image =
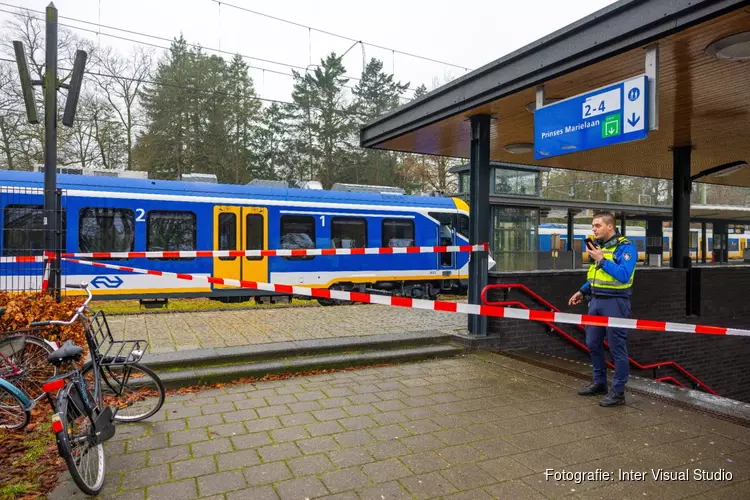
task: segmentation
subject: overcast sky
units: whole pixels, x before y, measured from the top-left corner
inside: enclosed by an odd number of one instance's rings
[[[233,0],[220,4],[211,0],[55,0],[62,23],[93,29],[98,28],[61,18],[68,17],[167,38],[183,34],[189,42],[281,63],[277,64],[249,59],[257,92],[261,97],[285,101],[291,100],[292,78],[259,70],[263,68],[291,74],[290,65],[306,67],[332,51],[341,54],[352,46],[352,41],[310,30],[233,8],[229,4],[249,9],[365,42],[364,56],[381,58],[387,71],[393,71],[398,80],[411,83],[412,89],[423,82],[430,90],[436,77],[441,82],[467,73],[464,68],[475,69],[598,10],[614,2],[610,0],[511,0],[449,2],[438,0],[381,0],[368,2],[348,0]],[[363,48],[357,44],[344,58],[347,74],[358,78],[362,70]],[[0,0],[1,3],[42,10],[49,4],[48,0]],[[100,35],[98,42],[103,45],[111,45],[125,53],[131,51],[134,43]],[[103,32],[167,47],[168,42],[102,28]],[[456,67],[411,57],[374,47],[369,43],[461,66]],[[74,30],[80,36],[97,40],[97,34]],[[6,21],[10,15],[0,11],[0,21]],[[0,10],[14,10],[6,5],[0,5]],[[165,52],[154,48],[159,57]]]

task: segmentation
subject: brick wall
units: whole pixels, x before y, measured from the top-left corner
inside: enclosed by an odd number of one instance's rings
[[[696,268],[690,271],[661,268],[637,268],[632,300],[632,318],[750,328],[750,304],[745,299],[750,283],[750,268],[734,267],[727,268]],[[735,337],[719,337],[689,334],[630,331],[628,345],[630,357],[642,364],[671,360],[678,363],[723,396],[750,402],[750,339]],[[498,337],[493,346],[502,349],[530,348],[546,353],[587,361],[589,356],[558,335],[550,333],[545,325],[533,322],[489,318],[489,334]],[[542,271],[527,272],[491,273],[489,283],[523,283],[564,312],[586,313],[585,305],[573,307],[567,305],[568,298],[585,282],[585,271]],[[537,309],[542,308],[518,291],[510,291],[507,296],[508,300],[518,300]],[[692,309],[701,315],[688,316],[688,272],[693,273],[693,282],[697,284],[691,291]],[[688,386],[690,382],[671,367],[659,370],[658,376],[673,376]],[[569,326],[559,325],[568,332],[584,343],[584,334]],[[488,300],[504,300],[504,291],[494,291],[488,294]],[[631,369],[631,373],[651,377],[653,371],[641,372]]]

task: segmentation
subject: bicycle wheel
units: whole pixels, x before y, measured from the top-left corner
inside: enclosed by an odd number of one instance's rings
[[[57,367],[47,362],[47,358],[55,349],[40,337],[21,334],[3,338],[0,342],[0,349],[6,356],[9,362],[20,371],[16,374],[5,378],[24,392],[35,401],[41,400],[45,395],[42,386],[45,381],[57,375]]]
[[[25,427],[28,423],[30,419],[30,411],[24,408],[24,404],[19,397],[4,388],[0,385],[0,429],[16,430]]]
[[[115,421],[130,422],[142,421],[156,414],[161,408],[165,399],[165,390],[163,384],[157,375],[149,368],[138,363],[123,365],[114,364],[100,367],[101,381],[100,385],[104,404],[108,406],[114,406],[119,408],[115,416]],[[89,387],[94,387],[92,363],[88,362],[84,367],[82,373]]]
[[[72,478],[81,491],[88,495],[96,495],[103,489],[105,473],[105,460],[103,444],[96,444],[95,430],[79,397],[70,393],[77,390],[73,383],[68,383],[58,396],[57,410],[62,422],[62,430],[57,434],[58,442]],[[89,394],[90,401],[93,402],[93,397]]]

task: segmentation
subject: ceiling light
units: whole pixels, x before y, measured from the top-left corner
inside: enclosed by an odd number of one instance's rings
[[[718,59],[724,60],[745,61],[750,60],[750,31],[735,34],[713,42],[706,48],[707,54]]]
[[[730,175],[748,166],[747,161],[735,161],[707,169],[691,177],[691,181],[695,181],[696,179],[708,176],[723,177]]]
[[[536,109],[536,101],[532,101],[526,105],[526,110],[531,113],[533,113]],[[544,101],[544,105],[546,106],[562,100],[561,98],[546,98]]]
[[[742,161],[741,162],[737,162],[731,166],[724,169],[714,174],[713,173],[714,177],[724,177],[732,174],[748,166],[748,162]]]
[[[533,151],[533,144],[529,143],[514,143],[512,144],[508,144],[503,147],[504,150],[510,153],[515,154],[520,154],[529,153]]]

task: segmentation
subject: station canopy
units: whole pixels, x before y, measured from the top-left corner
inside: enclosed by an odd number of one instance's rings
[[[490,160],[613,174],[669,179],[673,177],[673,147],[692,146],[691,176],[716,166],[739,161],[750,162],[750,2],[735,0],[625,0],[616,3],[427,94],[362,127],[361,146],[407,152],[466,158],[470,156],[470,116],[481,114],[492,115]],[[565,99],[644,73],[646,48],[657,44],[659,48],[658,81],[658,130],[649,131],[647,139],[534,161],[533,147],[536,86],[544,85],[547,99]],[[750,168],[743,168],[726,176],[706,176],[698,181],[750,187]]]

